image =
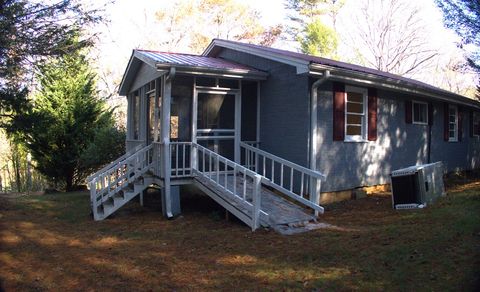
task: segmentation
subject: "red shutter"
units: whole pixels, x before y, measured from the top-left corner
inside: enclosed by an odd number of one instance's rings
[[[407,124],[411,124],[412,122],[412,101],[408,100],[406,101],[405,102],[405,121]]]
[[[432,126],[433,124],[434,112],[434,108],[433,103],[429,103],[428,106],[428,125]]]
[[[445,141],[449,141],[449,107],[448,103],[444,103],[444,139]]]
[[[470,114],[469,118],[470,122],[470,127],[469,132],[470,130],[470,135],[468,136],[473,137],[474,137],[474,126],[475,128],[474,121],[474,114],[473,110],[470,110]]]
[[[377,139],[377,92],[376,88],[368,88],[368,140],[371,141],[376,141]]]
[[[333,141],[343,141],[345,134],[345,85],[342,83],[334,82],[333,85]]]
[[[459,105],[457,108],[458,126],[458,141],[462,141],[463,131],[463,125],[462,127],[463,119],[462,109]]]

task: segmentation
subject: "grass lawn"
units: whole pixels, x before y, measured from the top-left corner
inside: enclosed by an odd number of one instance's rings
[[[89,216],[89,198],[87,193],[64,193],[39,196],[0,196],[0,278],[6,291],[52,290],[59,291],[102,290],[107,291],[168,290],[317,290],[325,291],[334,290],[441,291],[480,290],[480,180],[449,188],[449,195],[427,209],[419,210],[392,211],[390,196],[378,196],[336,204],[329,207],[321,220],[337,227],[319,230],[286,237],[264,229],[253,233],[248,228],[235,220],[226,221],[220,209],[207,198],[193,197],[187,202],[183,202],[183,216],[173,220],[165,220],[157,210],[139,207],[135,202],[114,218],[95,223]]]

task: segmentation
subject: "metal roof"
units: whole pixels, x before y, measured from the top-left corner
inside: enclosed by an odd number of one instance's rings
[[[130,87],[138,71],[143,63],[158,71],[166,71],[174,67],[177,73],[182,74],[210,76],[214,76],[226,78],[238,78],[256,80],[265,80],[268,75],[268,73],[259,70],[248,66],[229,61],[219,58],[199,55],[175,53],[136,49],[133,51],[119,87],[119,95],[126,95],[131,89]]]
[[[476,107],[480,107],[480,103],[475,100],[431,85],[417,80],[374,69],[357,65],[315,56],[284,50],[256,45],[221,39],[214,39],[204,52],[203,55],[213,57],[217,56],[219,52],[222,48],[227,48],[246,52],[269,58],[295,66],[297,66],[297,73],[303,73],[312,72],[312,70],[322,70],[322,68],[331,68],[337,70],[343,74],[350,72],[360,74],[366,78],[376,77],[390,83],[405,87],[405,89],[410,88],[417,90],[421,90],[443,96],[448,96],[453,101],[465,103]]]
[[[138,49],[137,52],[152,60],[158,64],[166,64],[175,66],[198,67],[213,69],[226,70],[234,70],[256,72],[260,73],[261,71],[255,69],[244,65],[228,61],[223,59],[212,57],[198,55],[164,52],[153,51],[147,50],[142,50]]]

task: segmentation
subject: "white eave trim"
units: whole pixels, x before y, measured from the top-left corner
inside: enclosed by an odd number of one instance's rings
[[[205,67],[193,66],[181,65],[170,63],[158,63],[154,66],[161,71],[167,70],[172,67],[176,68],[177,73],[189,74],[191,75],[214,76],[228,78],[248,79],[257,80],[264,80],[268,77],[268,73],[257,71],[246,70],[238,69],[225,69]]]
[[[391,78],[379,76],[374,74],[358,72],[346,69],[323,65],[317,64],[311,64],[309,74],[313,76],[320,76],[326,69],[331,71],[330,79],[336,81],[345,81],[366,86],[373,86],[390,90],[412,94],[415,94],[433,98],[439,100],[475,108],[480,109],[480,103],[463,96],[443,90],[444,89],[432,90],[424,89],[417,85],[413,84],[408,84],[408,82]]]
[[[296,73],[299,74],[310,73],[310,62],[293,57],[286,56],[270,52],[260,49],[240,44],[237,44],[216,39],[214,39],[205,50],[202,55],[205,56],[209,56],[212,51],[215,47],[221,47],[250,54],[267,59],[290,65],[296,67]]]

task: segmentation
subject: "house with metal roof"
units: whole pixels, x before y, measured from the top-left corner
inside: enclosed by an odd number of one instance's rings
[[[134,197],[140,196],[148,185],[155,184],[161,188],[164,215],[171,218],[180,212],[179,200],[181,185],[194,185],[252,228],[267,226],[279,229],[312,220],[325,209],[321,206],[355,189],[389,183],[389,175],[393,170],[412,165],[442,161],[447,171],[470,170],[480,166],[480,102],[415,80],[360,66],[283,50],[215,38],[201,55],[134,50],[118,91],[128,99],[127,153],[89,178],[94,219],[101,221]]]

